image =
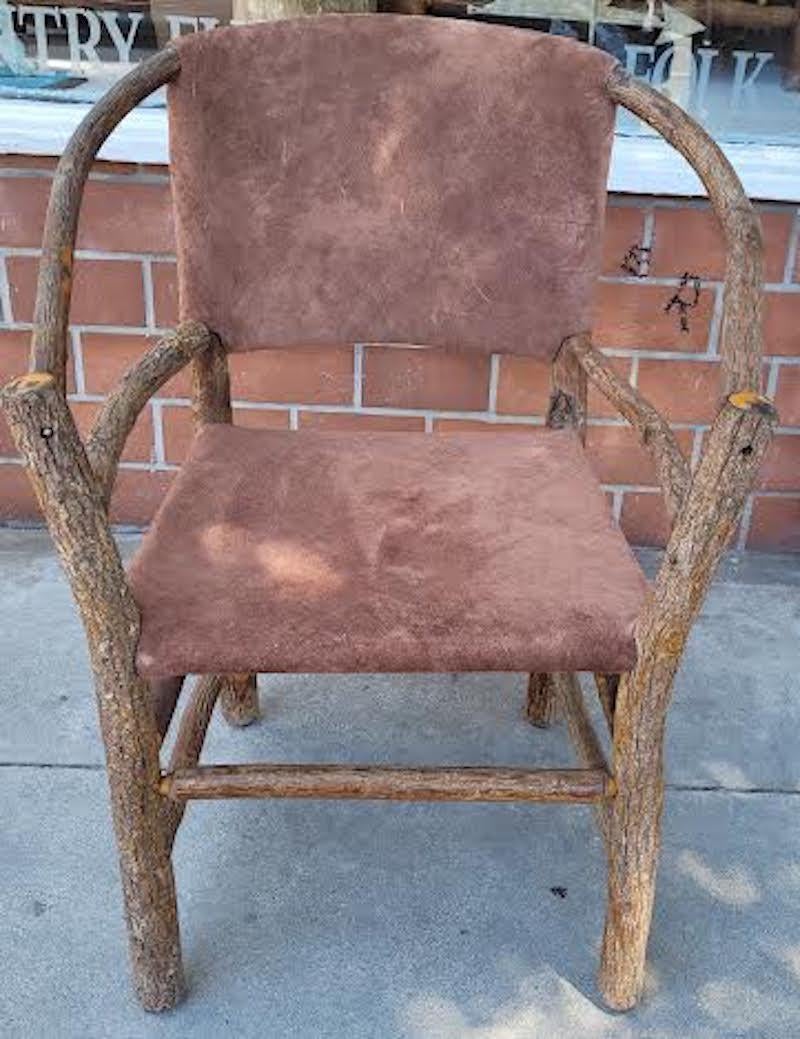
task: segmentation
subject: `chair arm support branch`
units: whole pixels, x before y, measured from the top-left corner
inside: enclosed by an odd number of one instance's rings
[[[661,486],[670,520],[675,521],[685,501],[691,479],[689,467],[666,420],[636,389],[618,375],[601,353],[593,347],[587,335],[567,340],[561,350],[569,350],[575,356],[591,382],[609,400],[637,431],[643,444],[650,453],[655,463],[658,479]]]
[[[109,524],[101,494],[70,411],[54,376],[48,373],[29,373],[11,381],[0,393],[0,400],[10,429],[22,457],[70,584],[86,631],[92,665],[99,690],[107,689],[109,702],[101,705],[101,718],[111,710],[125,713],[124,728],[140,724],[156,738],[148,685],[135,674],[134,656],[139,633],[139,616]],[[106,745],[119,743],[121,732],[104,733]],[[118,699],[130,695],[135,700],[121,708]]]
[[[98,483],[106,507],[110,499],[120,457],[126,441],[141,411],[154,393],[174,375],[205,350],[211,350],[216,337],[200,322],[186,322],[159,340],[125,375],[117,387],[106,399],[95,421],[86,443],[86,453]]]
[[[731,395],[722,407],[708,434],[707,444],[696,472],[685,504],[672,531],[650,598],[637,627],[639,658],[636,668],[622,683],[629,698],[634,689],[638,698],[649,700],[656,690],[666,690],[666,697],[692,624],[702,605],[719,561],[735,530],[777,422],[777,412],[768,400],[755,393]],[[645,708],[655,718],[666,704],[651,700]]]
[[[73,260],[77,227],[84,186],[92,164],[101,146],[120,121],[141,101],[176,75],[180,67],[180,59],[175,48],[167,47],[141,63],[107,91],[82,121],[66,146],[55,173],[46,215],[38,280],[31,353],[31,370],[52,373],[63,394],[66,383],[66,346],[73,273]]]
[[[686,158],[703,183],[722,226],[727,246],[723,317],[720,349],[723,365],[723,395],[761,385],[763,248],[759,219],[732,166],[718,145],[694,120],[668,98],[647,84],[630,76],[622,67],[616,67],[607,84],[611,98],[632,112],[655,129]]]

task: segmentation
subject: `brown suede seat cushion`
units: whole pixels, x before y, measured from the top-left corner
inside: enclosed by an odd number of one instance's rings
[[[633,626],[646,595],[647,584],[625,541],[612,524],[604,494],[590,470],[579,442],[570,431],[454,435],[252,431],[217,424],[202,429],[129,570],[135,595],[143,615],[137,667],[147,679],[194,672],[369,672],[627,670],[637,660]]]

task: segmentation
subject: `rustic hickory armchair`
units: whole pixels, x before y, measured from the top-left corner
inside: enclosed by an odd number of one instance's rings
[[[744,504],[775,423],[775,410],[760,394],[761,245],[758,221],[723,153],[687,115],[601,52],[567,40],[516,29],[420,17],[333,15],[187,36],[136,68],[98,103],[71,140],[57,170],[47,216],[33,335],[32,370],[3,389],[3,404],[77,600],[87,635],[106,752],[136,991],[146,1009],[163,1010],[179,1001],[183,982],[171,849],[187,800],[225,797],[372,798],[593,803],[608,853],[608,902],[599,985],[609,1006],[630,1009],[640,995],[654,894],[663,795],[662,742],[671,686],[689,631]],[[662,417],[590,343],[589,301],[598,263],[612,125],[618,103],[654,126],[690,161],[705,185],[728,240],[719,407],[693,474]],[[217,699],[228,721],[244,725],[257,715],[256,673],[507,670],[529,674],[527,716],[539,726],[561,713],[578,754],[575,769],[429,768],[298,764],[200,765],[201,748]],[[363,341],[511,352],[552,360],[553,388],[546,429],[520,436],[250,431],[232,426],[226,351]],[[127,372],[82,443],[65,399],[66,342],[75,234],[83,184],[100,145],[128,110],[167,82],[182,321]],[[149,397],[187,363],[193,371],[194,444],[127,575],[109,527],[107,508],[123,443]],[[654,460],[673,527],[660,572],[649,587],[609,513],[582,449],[588,382],[596,386],[637,430]],[[590,721],[576,673],[593,673],[614,749],[609,763]],[[173,749],[160,761],[165,732],[182,700]],[[182,697],[185,675],[200,675]]]

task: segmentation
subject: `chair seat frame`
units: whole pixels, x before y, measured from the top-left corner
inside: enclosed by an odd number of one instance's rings
[[[587,385],[592,383],[634,427],[654,460],[672,529],[661,566],[637,624],[638,664],[627,674],[594,676],[610,732],[612,756],[608,763],[575,674],[530,675],[526,716],[537,726],[563,714],[580,767],[556,770],[301,765],[198,765],[202,746],[217,701],[232,724],[246,724],[258,716],[255,675],[201,676],[186,696],[169,759],[162,768],[162,744],[180,696],[183,679],[147,684],[134,666],[140,619],[109,524],[108,507],[123,446],[142,408],[156,391],[186,365],[192,366],[192,407],[197,424],[232,421],[226,351],[214,332],[190,320],[162,338],[128,373],[103,405],[84,444],[80,437],[65,397],[68,323],[76,232],[84,185],[98,150],[121,118],[180,71],[180,55],[170,46],[136,67],[97,103],[74,134],[56,169],[47,213],[35,311],[30,372],[5,386],[0,399],[72,588],[87,636],[108,774],[121,871],[135,989],[146,1010],[165,1010],[180,1001],[184,986],[171,851],[188,800],[225,797],[327,797],[429,800],[593,802],[608,856],[608,901],[599,982],[604,999],[614,1009],[629,1009],[641,995],[655,887],[663,798],[663,737],[673,682],[689,632],[754,483],[777,419],[775,408],[760,394],[762,275],[762,246],[758,219],[724,153],[693,120],[664,96],[616,68],[607,82],[609,96],[656,129],[689,161],[703,182],[722,226],[727,246],[721,349],[722,384],[718,409],[693,474],[667,422],[639,392],[618,376],[587,334],[565,340],[554,361],[549,426],[570,426],[585,435]]]

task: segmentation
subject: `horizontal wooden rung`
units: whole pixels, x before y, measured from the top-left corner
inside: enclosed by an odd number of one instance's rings
[[[160,788],[163,795],[175,800],[233,798],[316,798],[502,802],[525,801],[580,803],[596,802],[612,795],[612,779],[603,768],[543,770],[491,767],[387,767],[360,765],[249,764],[245,765],[213,765],[179,769],[163,776]]]

